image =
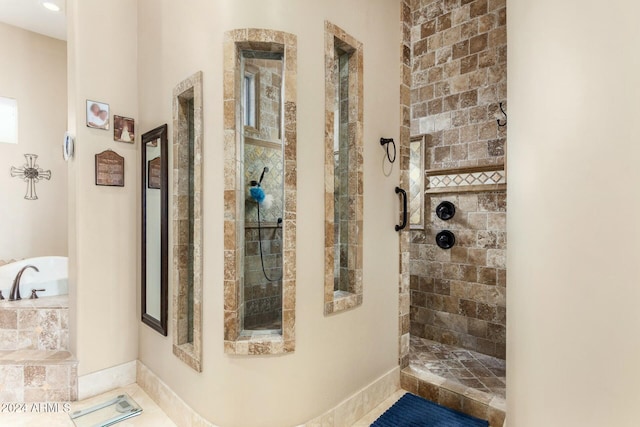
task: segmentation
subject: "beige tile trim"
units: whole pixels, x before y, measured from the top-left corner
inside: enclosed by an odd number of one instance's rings
[[[84,375],[77,377],[78,400],[83,400],[117,388],[132,384],[136,382],[136,360]]]
[[[273,354],[293,352],[295,348],[296,251],[297,153],[297,39],[295,35],[279,31],[253,28],[228,31],[224,37],[224,77],[223,81],[224,105],[225,184],[224,199],[224,345],[225,353],[242,355]],[[283,293],[282,334],[263,335],[257,334],[243,334],[241,306],[243,271],[244,220],[242,215],[245,190],[241,173],[243,160],[241,110],[237,99],[241,97],[240,53],[241,49],[263,50],[283,53],[284,69],[284,195],[285,199],[283,237]]]
[[[362,304],[363,295],[363,167],[363,44],[339,27],[325,20],[325,262],[324,311],[325,315],[349,309]],[[334,289],[335,238],[334,234],[335,218],[334,186],[335,186],[334,134],[336,91],[339,81],[339,76],[336,72],[336,63],[335,50],[336,46],[352,54],[349,59],[349,111],[348,115],[349,137],[349,204],[354,208],[348,213],[349,234],[356,234],[349,242],[347,250],[349,259],[349,295],[337,295]]]
[[[306,423],[300,425],[297,427],[326,427],[349,426],[372,410],[400,389],[400,367],[395,367],[390,370],[328,411]],[[195,411],[172,390],[152,371],[143,363],[138,360],[136,382],[165,412],[170,419],[179,427],[219,427],[205,419]]]
[[[138,359],[137,364],[136,382],[178,427],[218,427],[205,419],[195,411],[172,390],[153,372]]]
[[[173,328],[173,352],[178,358],[198,372],[202,371],[202,226],[202,152],[203,130],[203,76],[201,71],[194,74],[178,84],[173,90],[173,188],[171,221],[173,222],[172,235],[173,248],[172,252],[173,310],[171,314]],[[193,218],[193,340],[188,343],[188,313],[187,300],[189,281],[188,265],[189,225],[188,209],[189,199],[189,178],[187,169],[189,142],[189,133],[188,124],[185,119],[183,103],[193,99],[194,107],[194,141]]]
[[[371,383],[349,397],[333,408],[305,424],[297,427],[326,427],[351,426],[358,420],[375,408],[390,396],[400,389],[400,367],[395,367]]]

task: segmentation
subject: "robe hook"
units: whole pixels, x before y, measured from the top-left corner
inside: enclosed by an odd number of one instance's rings
[[[499,106],[500,110],[504,116],[504,122],[500,122],[502,121],[499,119],[497,119],[497,123],[499,127],[503,127],[507,125],[507,115],[503,108],[503,103],[501,102],[500,101]]]

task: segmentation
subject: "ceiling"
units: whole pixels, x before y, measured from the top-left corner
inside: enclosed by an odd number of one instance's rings
[[[63,40],[66,40],[66,21],[65,0],[50,0],[61,7],[61,12],[53,12],[46,9],[41,5],[41,0],[0,0],[0,21],[14,26],[22,28],[51,37]]]

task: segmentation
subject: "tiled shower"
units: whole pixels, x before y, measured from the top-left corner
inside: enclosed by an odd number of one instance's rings
[[[245,244],[243,297],[244,323],[244,330],[276,330],[282,327],[282,221],[284,203],[283,196],[283,152],[280,127],[281,115],[282,60],[254,58],[245,58],[245,76],[251,75],[253,80],[253,110],[245,113],[254,116],[244,127],[244,149],[245,183],[264,178],[260,185],[270,197],[270,204],[261,206],[258,219],[258,204],[248,196],[245,204],[245,227],[244,240]]]
[[[403,386],[441,403],[490,420],[492,425],[503,425],[506,374],[506,194],[507,188],[505,159],[506,137],[505,116],[507,95],[506,72],[506,0],[413,0],[407,17],[410,34],[411,94],[410,98],[411,154],[410,178],[411,182],[410,295],[410,333],[409,372],[416,375],[403,375]],[[437,246],[436,235],[446,229],[455,235],[455,244],[447,250]],[[454,217],[444,220],[436,216],[436,209],[443,202],[451,202],[455,208]]]

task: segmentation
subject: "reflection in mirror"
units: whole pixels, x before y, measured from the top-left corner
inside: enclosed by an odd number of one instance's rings
[[[142,248],[141,259],[142,263],[141,274],[142,296],[142,321],[165,336],[167,335],[168,289],[168,237],[167,218],[168,210],[167,125],[164,125],[142,135],[142,194]]]
[[[243,330],[267,330],[273,333],[280,333],[282,325],[282,254],[284,190],[284,171],[283,146],[281,136],[283,64],[281,53],[243,50],[241,56],[244,77],[241,96],[244,128],[243,136],[244,152],[244,178],[247,191],[244,207],[245,230],[244,277],[242,312]]]

